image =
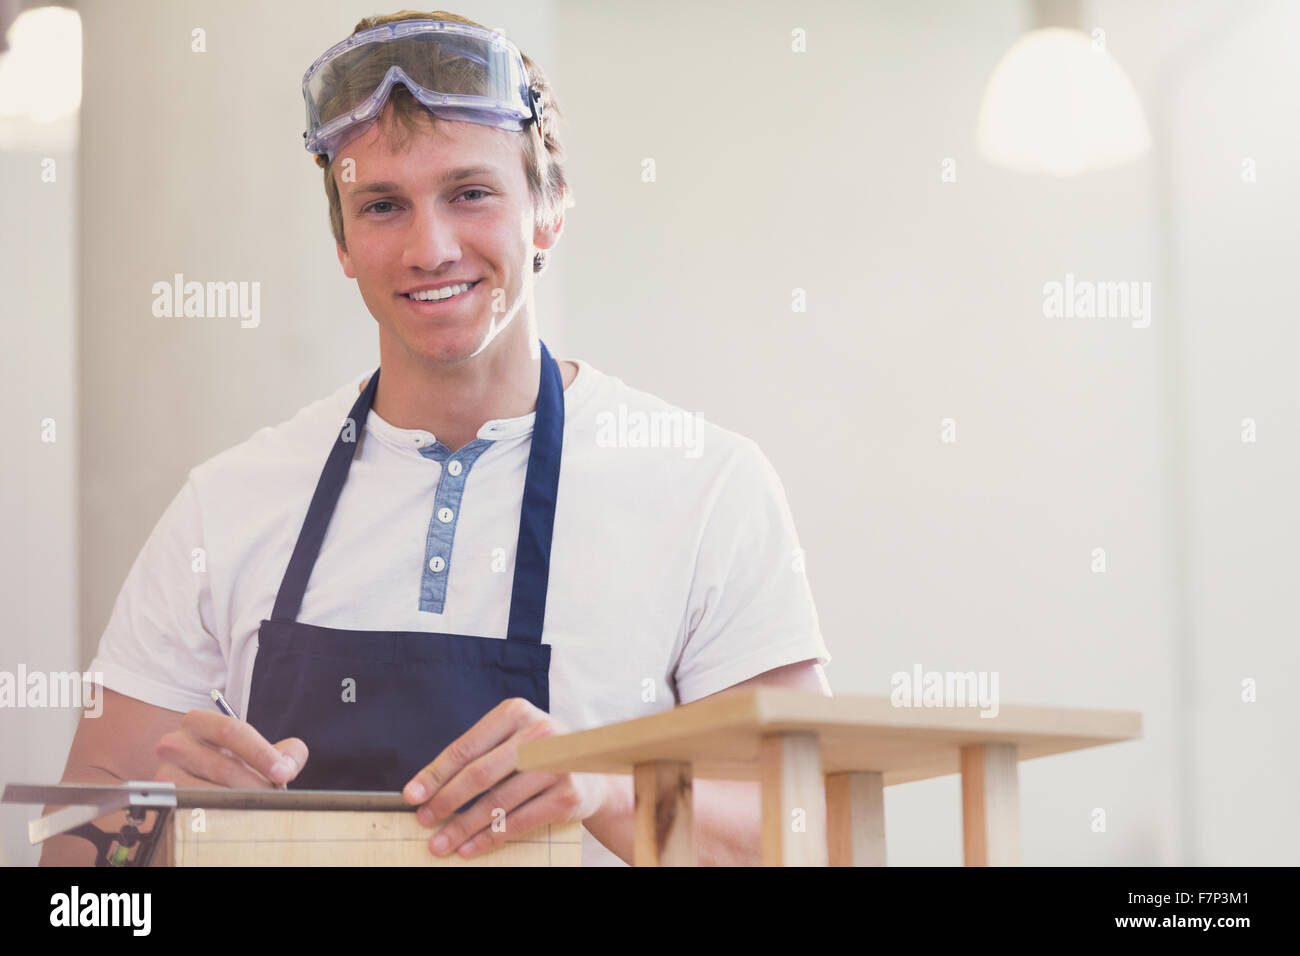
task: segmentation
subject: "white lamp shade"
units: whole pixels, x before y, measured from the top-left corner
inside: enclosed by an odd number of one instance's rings
[[[81,23],[79,15],[73,10],[51,6],[27,10],[14,20],[7,34],[10,49],[0,56],[0,118],[19,118],[35,123],[50,123],[75,114],[81,101]]]
[[[1081,32],[1054,27],[1029,32],[1019,39],[999,62],[987,86],[980,110],[976,134],[977,148],[987,161],[1013,171],[1067,176],[1110,168],[1134,161],[1146,153],[1150,145],[1149,129],[1135,90],[1118,62]]]

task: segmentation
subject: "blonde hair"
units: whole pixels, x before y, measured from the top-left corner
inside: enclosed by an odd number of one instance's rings
[[[523,166],[530,196],[534,205],[536,226],[553,229],[561,215],[569,189],[563,166],[563,148],[559,138],[556,120],[561,114],[546,76],[536,64],[521,51],[527,82],[541,94],[540,105],[543,117],[543,132],[538,134],[536,124],[531,122],[515,135],[522,137]],[[397,84],[391,90],[382,112],[394,121],[389,133],[395,147],[400,149],[406,138],[399,134],[398,127],[409,137],[425,122],[442,122],[414,98],[404,85]],[[316,155],[316,162],[324,171],[324,185],[328,201],[331,230],[338,246],[346,250],[340,194],[333,173],[333,163],[324,155]],[[483,27],[474,21],[445,11],[419,12],[405,10],[397,13],[363,18],[352,33],[395,22],[421,19],[448,21]],[[354,95],[353,89],[364,89],[359,99],[375,88],[382,77],[382,71],[374,76],[357,75],[344,96]],[[548,250],[534,250],[533,273],[541,273],[547,265]],[[467,78],[441,75],[438,79],[452,91],[458,81],[464,82]],[[539,139],[543,148],[538,150]]]

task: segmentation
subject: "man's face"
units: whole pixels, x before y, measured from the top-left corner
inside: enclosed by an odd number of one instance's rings
[[[518,134],[464,121],[431,121],[396,152],[387,137],[389,113],[386,109],[379,122],[344,148],[336,158],[333,174],[338,182],[347,250],[337,250],[346,275],[356,280],[365,303],[380,325],[381,339],[420,362],[455,366],[480,352],[531,286],[533,251],[555,245],[562,223],[551,229],[536,229]],[[417,301],[411,293],[446,295],[448,286],[472,283],[471,288],[441,300]],[[354,181],[340,181],[348,159],[354,160]],[[528,319],[526,302],[510,322],[523,325]]]

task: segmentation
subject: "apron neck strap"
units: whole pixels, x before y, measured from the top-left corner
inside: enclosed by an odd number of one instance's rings
[[[562,452],[565,411],[562,379],[559,366],[539,339],[541,351],[541,372],[535,422],[532,436],[521,509],[507,638],[537,644],[541,642],[549,575],[550,559]]]

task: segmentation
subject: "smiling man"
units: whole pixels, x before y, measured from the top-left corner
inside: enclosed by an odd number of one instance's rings
[[[471,856],[543,823],[583,820],[585,865],[631,861],[633,804],[630,779],[603,775],[518,773],[517,749],[526,740],[646,715],[739,686],[765,682],[829,693],[821,668],[828,660],[784,492],[772,467],[751,440],[704,422],[690,446],[602,438],[601,423],[617,413],[667,419],[686,413],[578,360],[556,361],[539,337],[532,286],[561,234],[566,191],[553,95],[543,73],[501,36],[442,11],[367,19],[315,63],[307,75],[308,145],[323,166],[339,260],[378,325],[380,367],[350,377],[333,394],[193,469],[132,567],[92,665],[107,687],[101,718],[81,720],[64,780],[163,779],[186,785],[401,790],[431,832],[430,851]],[[700,780],[694,789],[701,863],[758,863],[758,785]],[[83,851],[60,839],[47,847],[45,862],[75,859]],[[215,712],[207,699],[210,688],[221,690],[244,720]],[[506,811],[506,832],[492,828],[495,809]]]

